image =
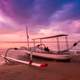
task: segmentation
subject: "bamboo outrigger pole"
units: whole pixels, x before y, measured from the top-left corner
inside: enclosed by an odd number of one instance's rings
[[[9,62],[10,61],[18,62],[19,63],[26,64],[37,67],[47,67],[49,65],[44,63],[40,64],[42,63],[37,63],[29,61],[24,61],[14,58],[8,56],[8,52],[11,50],[18,50],[18,48],[8,48],[5,53],[5,55],[0,55],[2,57],[5,59],[5,63]],[[30,51],[30,53],[31,53],[31,52]]]

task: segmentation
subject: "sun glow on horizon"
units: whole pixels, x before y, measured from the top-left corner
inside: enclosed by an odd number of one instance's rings
[[[62,0],[61,2],[58,0],[0,0],[0,41],[27,41],[26,26],[29,28],[29,39],[31,42],[33,38],[39,38],[43,37],[52,36],[60,34],[67,34],[71,37],[68,38],[75,41],[80,40],[80,1],[78,0]]]

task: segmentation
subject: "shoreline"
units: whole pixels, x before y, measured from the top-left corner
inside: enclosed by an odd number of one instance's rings
[[[41,60],[41,62],[45,62],[49,64],[48,65],[46,68],[40,68],[32,66],[22,64],[8,65],[1,65],[0,68],[0,80],[80,80],[80,63],[70,62],[65,62],[67,63],[63,62],[58,62],[46,60]]]

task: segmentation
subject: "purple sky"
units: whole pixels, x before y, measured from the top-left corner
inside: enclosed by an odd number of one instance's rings
[[[44,35],[42,36],[49,35],[53,35],[63,33],[75,35],[80,35],[80,0],[0,0],[0,40],[2,40],[6,38],[7,36],[9,41],[10,38],[10,40],[14,40],[14,37],[18,39],[17,40],[21,39],[21,40],[25,39],[23,38],[25,35],[25,27],[28,26],[29,28],[30,33],[34,38],[35,34],[38,36]]]

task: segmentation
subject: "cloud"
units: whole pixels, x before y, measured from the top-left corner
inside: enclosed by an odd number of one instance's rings
[[[26,36],[24,34],[20,34],[23,32],[19,32],[15,34],[4,34],[0,35],[0,41],[26,41]]]
[[[76,33],[79,34],[80,32],[80,20],[67,20],[65,21],[59,21],[58,23],[58,21],[54,23],[50,23],[52,24],[49,26],[53,26],[53,30],[58,32],[59,31],[64,32],[62,33],[72,34]]]
[[[54,22],[55,21],[59,21],[64,20],[62,21],[67,20],[67,17],[69,20],[70,15],[71,15],[74,8],[74,4],[70,3],[69,4],[63,5],[61,9],[56,11],[54,14],[53,12],[53,14],[50,18],[50,20]]]
[[[9,17],[5,15],[4,14],[1,10],[0,12],[0,27],[1,31],[0,29],[0,34],[7,34],[16,32],[20,30],[22,28],[18,27],[21,26]]]
[[[78,33],[76,34],[80,33],[80,29],[79,25],[80,19],[80,1],[78,0],[0,0],[0,30],[1,28],[0,32],[2,35],[2,33],[4,34],[9,33],[7,34],[12,33],[21,32],[22,34],[22,31],[25,31],[25,27],[28,23],[29,24],[32,26],[28,26],[30,30],[30,33],[35,35],[35,33],[38,34],[36,33],[41,34],[39,33],[44,34],[50,34],[54,33],[52,34],[61,33]],[[74,30],[73,28],[74,26]]]
[[[66,1],[62,0],[63,1],[58,0],[54,1],[55,0],[51,1],[53,0],[0,0],[1,9],[2,9],[5,14],[11,17],[13,18],[11,19],[13,19],[20,23],[24,24],[29,23],[39,25],[46,25],[47,24],[48,26],[49,21],[50,20],[48,20],[50,16],[54,13],[55,13],[55,11],[59,10],[61,7],[67,0]]]
[[[59,30],[58,30],[55,28],[50,28],[50,27],[46,29],[39,29],[41,30],[37,33],[40,34],[44,37],[45,36],[51,36],[64,33],[63,31]]]

